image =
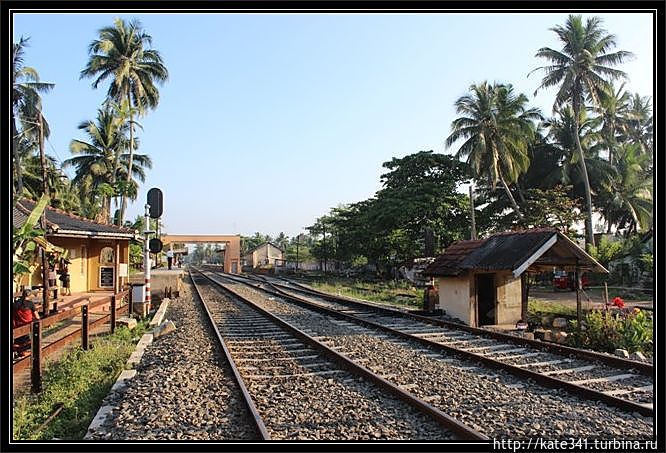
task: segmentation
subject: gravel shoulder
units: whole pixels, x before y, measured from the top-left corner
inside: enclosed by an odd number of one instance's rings
[[[126,387],[107,396],[101,405],[112,405],[113,409],[99,429],[89,437],[94,440],[254,440],[260,438],[247,422],[249,415],[239,390],[232,378],[232,372],[220,356],[220,349],[213,341],[212,330],[195,300],[190,284],[186,282],[178,298],[171,300],[165,318],[174,322],[176,330],[157,339],[147,347],[140,363],[136,365],[136,377],[127,381]]]

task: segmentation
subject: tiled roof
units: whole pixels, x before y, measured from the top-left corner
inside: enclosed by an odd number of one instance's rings
[[[598,272],[607,272],[602,266],[565,236],[553,228],[539,228],[530,230],[502,232],[491,236],[483,240],[469,241],[461,241],[453,244],[429,266],[425,270],[425,275],[436,276],[457,276],[470,269],[491,271],[506,270],[522,273],[525,269],[518,269],[522,266],[527,267],[532,263],[555,266],[576,264]],[[555,235],[557,240],[552,240]]]
[[[26,221],[29,215],[25,213],[21,210],[14,206],[13,209],[13,217],[12,215],[13,224],[14,228],[20,228]]]
[[[125,237],[130,238],[134,236],[135,232],[133,229],[107,224],[98,223],[51,207],[46,207],[46,213],[47,227],[50,231],[49,235],[54,234],[80,234],[88,236],[96,236],[94,235],[106,236]],[[13,223],[14,227],[19,227],[24,223],[28,216],[35,206],[35,202],[23,199],[18,201],[13,210]]]

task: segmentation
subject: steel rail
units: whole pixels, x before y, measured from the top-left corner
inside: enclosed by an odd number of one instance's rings
[[[329,308],[314,303],[285,292],[268,281],[263,282],[272,287],[273,291],[262,288],[258,288],[268,293],[287,298],[297,304],[343,319],[349,320],[402,337],[406,339],[418,342],[423,345],[448,352],[468,360],[475,360],[493,368],[506,370],[512,374],[524,379],[532,379],[544,386],[559,389],[563,389],[577,396],[583,396],[588,399],[596,400],[629,412],[637,412],[643,415],[653,417],[654,413],[653,407],[649,407],[610,395],[556,378],[511,365],[497,360],[423,338],[407,333],[370,321]]]
[[[373,372],[308,335],[304,332],[266,310],[207,275],[202,273],[209,280],[234,297],[242,301],[277,324],[281,326],[310,346],[320,351],[326,356],[354,374],[367,379],[400,399],[433,418],[440,425],[458,435],[461,440],[469,440],[488,441],[489,437],[473,429],[424,401],[407,392]]]
[[[230,366],[236,382],[241,391],[246,405],[252,416],[255,427],[263,440],[271,440],[271,438],[261,416],[258,411],[250,394],[225,342],[214,320],[209,308],[192,276],[192,268],[188,269],[189,276],[196,293],[200,300],[207,315],[207,319],[214,331],[217,339],[221,346],[227,362]],[[201,273],[202,276],[206,277],[205,274]]]
[[[469,326],[451,321],[430,318],[426,316],[405,312],[397,309],[370,304],[344,297],[337,296],[308,288],[299,283],[288,281],[291,285],[298,286],[297,291],[307,292],[333,302],[341,302],[354,304],[360,307],[371,309],[377,311],[383,311],[414,319],[431,324],[443,327],[449,327],[500,340],[507,341],[565,355],[572,355],[582,358],[603,362],[614,367],[626,369],[633,368],[641,374],[654,377],[654,368],[652,364],[622,358],[552,343],[529,339]],[[264,279],[266,283],[273,284]],[[278,285],[285,287],[287,285]]]

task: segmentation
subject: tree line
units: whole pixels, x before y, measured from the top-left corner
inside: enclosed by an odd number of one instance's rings
[[[471,85],[467,93],[454,103],[456,116],[444,146],[456,152],[452,155],[421,151],[383,164],[389,171],[381,177],[382,188],[370,199],[333,208],[308,228],[320,237],[313,247],[314,254],[348,264],[372,263],[381,271],[420,256],[433,256],[454,241],[514,228],[555,226],[574,238],[579,235],[573,227],[583,221],[586,248],[605,262],[619,255],[618,244],[595,243],[595,232],[611,233],[627,240],[626,251],[634,250],[638,235],[653,230],[653,125],[651,97],[625,91],[624,82],[628,75],[617,67],[632,56],[630,52],[616,49],[616,37],[603,28],[601,18],[570,15],[564,24],[550,28],[558,37],[560,48],[541,47],[534,56],[543,63],[527,75],[540,71],[542,78],[538,90],[556,87],[552,116],[528,105],[529,99],[508,83],[482,81]],[[464,183],[472,184],[477,192],[473,197],[459,192]],[[323,231],[328,232],[328,240],[323,240]]]
[[[80,74],[80,78],[93,79],[92,86],[95,90],[108,82],[106,98],[92,119],[82,121],[77,127],[86,135],[85,139],[73,139],[70,144],[71,157],[63,162],[60,168],[54,158],[45,153],[45,142],[50,134],[50,128],[42,110],[42,96],[55,88],[54,84],[41,81],[37,70],[25,64],[25,51],[30,39],[21,37],[13,46],[12,59],[12,187],[14,200],[23,197],[37,200],[45,193],[49,196],[51,206],[100,222],[126,226],[125,214],[128,200],[136,200],[140,181],[145,181],[146,171],[153,166],[149,155],[136,153],[141,143],[136,134],[141,125],[137,120],[159,105],[159,86],[168,80],[168,71],[159,52],[151,47],[152,37],[144,31],[138,20],[127,21],[117,18],[112,25],[99,29],[97,38],[88,45],[88,60]],[[76,174],[71,179],[63,172],[64,168],[73,168]]]
[[[529,98],[508,83],[481,81],[470,86],[467,93],[454,102],[456,115],[443,142],[452,155],[423,151],[382,163],[387,172],[380,177],[381,189],[369,199],[333,208],[305,229],[309,232],[289,239],[283,232],[275,238],[260,233],[242,238],[242,253],[268,240],[285,250],[288,260],[330,260],[347,265],[373,264],[381,270],[420,256],[433,256],[454,241],[519,227],[555,226],[576,238],[575,224],[584,221],[584,240],[589,251],[605,257],[610,251],[599,251],[594,232],[612,233],[636,243],[635,237],[653,228],[653,122],[651,97],[625,91],[626,74],[619,66],[633,56],[629,51],[616,49],[616,37],[603,28],[601,18],[570,15],[564,24],[552,27],[560,47],[535,49],[536,67],[526,76],[541,75],[539,89],[556,88],[551,115],[529,106]],[[108,82],[107,96],[93,118],[78,125],[87,138],[70,142],[71,158],[63,162],[63,168],[73,167],[76,175],[70,180],[44,148],[51,129],[42,111],[41,97],[53,89],[54,84],[41,81],[35,69],[23,64],[27,38],[13,45],[12,145],[14,199],[22,195],[37,200],[44,192],[50,196],[52,206],[101,222],[139,226],[142,219],[129,222],[124,219],[128,199],[135,201],[139,186],[153,162],[147,154],[139,154],[139,119],[159,105],[159,86],[168,80],[168,72],[159,52],[151,47],[152,39],[136,21],[115,20],[113,25],[101,29],[88,48],[89,58],[79,77],[93,79],[93,89]],[[465,183],[474,186],[474,197],[460,191]],[[202,256],[213,252],[202,248]]]

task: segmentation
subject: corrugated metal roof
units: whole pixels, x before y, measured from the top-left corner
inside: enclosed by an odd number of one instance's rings
[[[49,207],[46,207],[46,213],[47,227],[52,230],[53,234],[57,234],[65,231],[74,234],[78,233],[92,235],[98,234],[103,235],[109,235],[119,237],[133,237],[135,233],[133,229],[107,224],[102,224]],[[14,212],[13,225],[18,228],[24,223],[28,216],[35,206],[35,202],[23,199],[17,202]]]
[[[525,269],[519,269],[522,264],[526,268],[535,263],[550,263],[554,266],[569,265],[577,265],[596,272],[608,272],[589,255],[564,235],[553,228],[539,228],[525,231],[512,231],[495,234],[484,240],[470,241],[461,241],[453,244],[426,269],[424,274],[431,276],[457,276],[468,270],[487,270],[492,271],[507,270],[522,273]]]
[[[425,269],[424,275],[429,275],[456,276],[463,272],[461,265],[464,259],[471,253],[483,244],[486,240],[467,240],[465,241],[459,241],[452,244]]]
[[[462,263],[462,267],[466,269],[493,270],[511,270],[515,269],[541,247],[549,238],[558,233],[554,230],[547,230],[545,231],[528,231],[509,234],[503,233],[491,236],[487,238],[482,247],[477,249],[468,255]]]

